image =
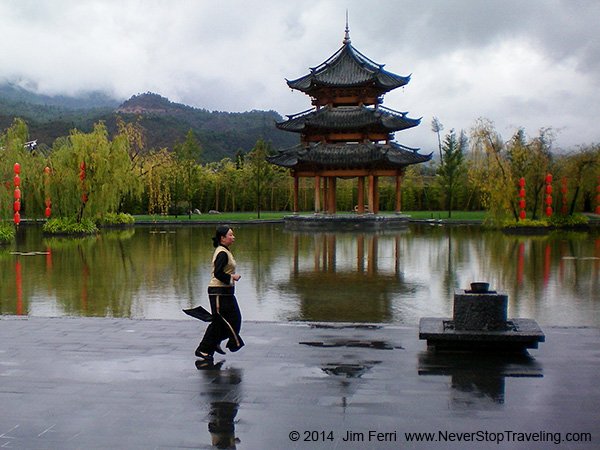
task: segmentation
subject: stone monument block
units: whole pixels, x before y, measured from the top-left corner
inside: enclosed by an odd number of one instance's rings
[[[456,330],[488,330],[506,330],[508,298],[507,294],[494,291],[476,292],[472,290],[468,290],[456,289],[454,297],[454,313],[453,311],[454,325]]]

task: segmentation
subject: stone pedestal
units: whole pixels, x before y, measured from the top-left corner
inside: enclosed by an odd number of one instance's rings
[[[508,295],[504,293],[489,290],[489,283],[472,283],[471,290],[456,290],[454,298],[454,307],[453,318],[421,318],[419,328],[419,339],[427,339],[427,345],[438,350],[483,350],[506,351],[523,351],[528,348],[537,348],[539,342],[544,342],[545,337],[535,320],[518,318],[507,319]]]

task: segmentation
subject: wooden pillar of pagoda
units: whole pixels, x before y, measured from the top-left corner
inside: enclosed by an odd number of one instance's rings
[[[328,192],[329,190],[328,177],[323,177],[322,180],[323,185],[322,188],[323,195],[322,200],[323,205],[322,206],[322,210],[326,215],[328,212],[328,204],[329,206],[328,199]]]
[[[374,178],[376,178],[372,175],[368,175],[368,185],[367,200],[369,214],[373,212],[374,202]]]
[[[379,177],[375,176],[374,179],[373,207],[372,211],[375,215],[379,213],[379,201],[380,197],[379,188]]]
[[[401,210],[401,191],[402,179],[402,175],[397,175],[396,178],[395,200],[395,212],[400,214]]]
[[[314,212],[319,214],[321,207],[320,205],[321,177],[317,175],[315,176],[314,195]]]
[[[336,177],[328,177],[327,190],[327,212],[330,214],[336,214]]]
[[[360,176],[358,178],[358,197],[357,201],[358,203],[358,207],[357,211],[360,215],[365,213],[364,202],[364,177]]]

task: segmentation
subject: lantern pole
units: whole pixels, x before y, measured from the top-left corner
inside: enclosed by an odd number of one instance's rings
[[[567,192],[568,194],[567,178],[562,176],[561,181],[561,215],[566,216],[568,211],[567,202]]]
[[[45,216],[47,219],[50,218],[51,212],[51,203],[49,186],[51,169],[47,166],[46,166],[44,170],[44,174],[45,196]]]
[[[597,205],[595,210],[596,214],[600,214],[600,176],[598,177],[597,194],[596,199]]]
[[[552,207],[552,176],[549,172],[545,177],[546,187],[545,191],[546,193],[546,197],[545,202],[547,206],[546,207],[546,215],[549,219],[551,217],[553,212]]]
[[[21,220],[20,214],[21,206],[21,197],[20,184],[21,182],[19,174],[20,174],[20,164],[15,162],[14,167],[14,188],[15,186],[14,195],[14,202],[13,206],[14,212],[14,217],[13,217],[15,225],[18,226]]]

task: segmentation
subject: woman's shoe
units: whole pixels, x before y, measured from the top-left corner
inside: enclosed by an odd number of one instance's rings
[[[203,352],[198,349],[195,352],[195,356],[201,358],[205,361],[210,361],[211,363],[214,359],[212,354],[207,353]]]

